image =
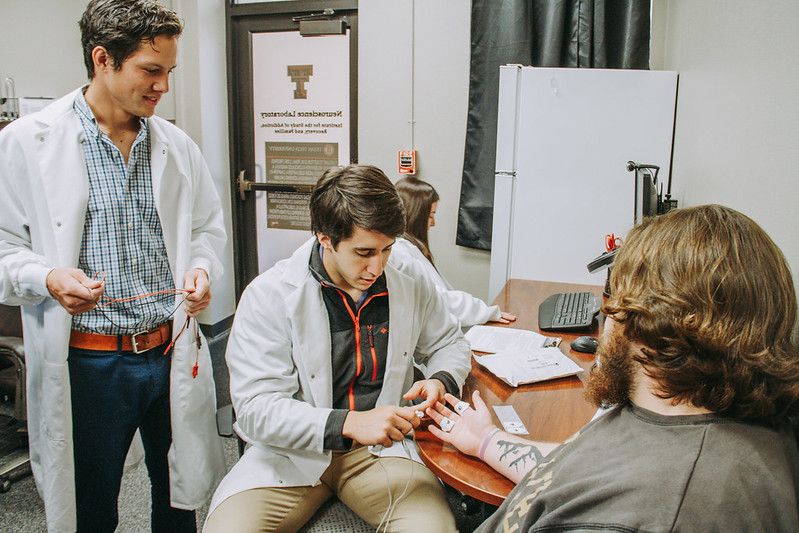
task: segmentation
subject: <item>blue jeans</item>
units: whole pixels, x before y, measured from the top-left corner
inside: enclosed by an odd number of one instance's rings
[[[151,483],[151,526],[153,532],[196,532],[195,512],[175,509],[170,506],[169,476],[167,455],[171,444],[169,393],[170,357],[163,354],[166,344],[142,353],[94,351],[70,348],[68,361],[70,376],[75,466],[75,479],[78,531],[113,532],[118,524],[117,503],[125,459],[136,429],[140,431],[145,452],[145,460]]]

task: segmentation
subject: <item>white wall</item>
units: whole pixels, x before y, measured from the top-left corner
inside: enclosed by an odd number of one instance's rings
[[[173,97],[162,100],[157,111],[159,115],[176,120],[176,124],[185,130],[202,149],[224,206],[227,226],[230,233],[230,204],[229,189],[224,0],[165,0],[164,4],[172,6],[187,25],[180,42],[178,64],[171,86]],[[88,82],[81,49],[78,23],[88,0],[2,0],[0,11],[4,24],[0,37],[0,81],[6,77],[13,77],[17,96],[41,96],[58,97]],[[229,242],[222,254],[226,276],[214,285],[212,305],[200,317],[201,323],[214,324],[233,314],[234,302],[232,248]]]
[[[678,71],[680,76],[673,165],[673,189],[682,206],[718,203],[738,209],[761,225],[783,251],[792,269],[796,282],[799,275],[799,249],[797,203],[799,196],[799,57],[799,3],[794,0],[772,0],[768,2],[754,2],[747,0],[654,0],[652,67]]]
[[[232,221],[230,190],[229,144],[227,108],[226,33],[224,0],[172,0],[173,8],[184,21],[184,32],[180,40],[178,67],[175,71],[176,124],[189,134],[200,147],[214,179],[223,209],[228,241],[221,255],[225,273],[213,287],[212,305],[200,315],[200,322],[208,324],[216,324],[233,315],[235,308],[235,289],[232,244]]]
[[[792,236],[794,203],[799,196],[799,171],[796,164],[799,147],[799,57],[794,52],[799,44],[799,4],[793,0],[754,2],[744,0],[653,0],[652,68],[677,70],[680,78],[674,159],[673,190],[681,206],[717,202],[741,210],[762,225],[782,248],[795,273],[799,271],[799,240]],[[430,242],[439,268],[452,284],[485,299],[488,291],[489,254],[454,245],[468,98],[470,4],[461,0],[369,0],[360,2],[359,161],[382,167],[393,180],[399,179],[396,150],[414,147],[419,151],[419,177],[433,183],[442,196]],[[174,85],[177,121],[203,149],[226,206],[230,205],[224,57],[224,0],[173,0],[173,5],[187,24]],[[86,0],[3,0],[3,20],[37,21],[34,32],[29,24],[6,24],[0,38],[0,78],[14,77],[18,96],[59,96],[86,81],[76,24]],[[217,284],[210,322],[232,313],[232,278],[225,276],[231,286]],[[225,251],[227,273],[232,273],[230,249]],[[411,112],[411,82],[415,88]],[[411,117],[416,121],[411,139]]]
[[[418,177],[433,184],[441,197],[437,212],[437,226],[431,230],[430,243],[438,269],[457,288],[483,298],[488,294],[489,253],[455,245],[467,113],[470,48],[470,3],[459,0],[369,0],[359,2],[359,162],[379,166],[394,181],[399,180],[397,150],[417,149]],[[411,130],[411,121],[415,121],[415,129]]]
[[[672,191],[682,207],[716,202],[738,209],[758,222],[782,249],[796,277],[799,273],[799,249],[797,204],[799,191],[799,53],[799,2],[788,0],[753,2],[749,0],[653,0],[652,69],[675,70],[680,75],[675,137]],[[360,161],[381,166],[392,179],[398,179],[396,151],[411,147],[411,51],[415,49],[415,122],[414,146],[419,152],[419,177],[433,183],[441,195],[436,227],[431,232],[431,245],[438,267],[455,287],[486,298],[490,254],[456,246],[455,239],[468,99],[470,3],[456,0],[371,0],[359,4],[360,30],[359,139]]]
[[[3,0],[0,4],[0,15],[4,25],[0,33],[0,78],[14,78],[17,97],[58,97],[88,82],[82,55],[78,22],[88,0]]]

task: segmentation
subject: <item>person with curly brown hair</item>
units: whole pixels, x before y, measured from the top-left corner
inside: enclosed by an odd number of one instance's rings
[[[598,366],[587,383],[586,396],[598,406],[611,409],[560,445],[526,440],[498,430],[478,393],[473,398],[473,407],[457,415],[440,402],[427,411],[437,422],[447,415],[455,424],[448,434],[434,427],[430,431],[466,453],[480,458],[518,484],[498,510],[480,530],[542,530],[549,526],[570,530],[659,531],[799,531],[799,452],[790,421],[799,411],[799,351],[795,334],[797,299],[790,271],[782,252],[756,223],[739,212],[715,204],[677,210],[646,220],[631,231],[617,255],[610,279],[611,295],[602,308],[607,318],[598,353]],[[459,400],[450,395],[445,398],[451,405]]]

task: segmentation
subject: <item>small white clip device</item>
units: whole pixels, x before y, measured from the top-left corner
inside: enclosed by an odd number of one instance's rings
[[[446,417],[443,417],[439,424],[441,428],[444,432],[449,432],[452,428],[454,426],[454,422],[450,419]]]
[[[469,403],[462,401],[460,401],[454,405],[454,410],[459,414],[461,414],[470,407]]]

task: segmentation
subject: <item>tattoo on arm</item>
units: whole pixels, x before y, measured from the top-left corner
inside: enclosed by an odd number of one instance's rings
[[[535,445],[529,444],[525,444],[503,440],[498,440],[497,444],[502,451],[499,459],[501,463],[508,456],[511,460],[509,466],[514,468],[519,472],[520,466],[525,467],[528,460],[532,462],[529,468],[536,466],[544,457]]]

